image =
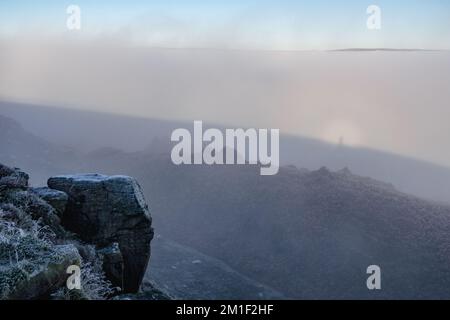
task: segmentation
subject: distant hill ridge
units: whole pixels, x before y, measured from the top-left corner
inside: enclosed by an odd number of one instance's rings
[[[0,115],[7,115],[23,125],[26,131],[57,146],[70,146],[77,150],[77,154],[73,152],[66,161],[52,161],[59,166],[71,162],[70,168],[83,165],[83,161],[77,159],[79,152],[109,153],[122,150],[127,152],[146,151],[151,154],[167,154],[171,151],[170,133],[177,128],[190,127],[192,123],[139,118],[126,116],[22,104],[7,102],[0,102]],[[338,146],[309,138],[281,135],[280,140],[280,160],[282,165],[294,165],[312,170],[325,166],[335,171],[347,166],[356,174],[391,183],[401,191],[430,199],[450,203],[450,168],[407,157],[370,149],[345,146]],[[7,163],[11,155],[19,155],[26,152],[30,146],[43,144],[32,138],[27,138],[20,143],[15,143],[15,152],[0,153],[0,159]],[[27,160],[20,156],[15,160],[17,165],[27,168]],[[41,176],[38,171],[33,177],[34,181],[54,173],[49,171]],[[23,137],[24,131],[17,129],[16,141],[22,141],[17,137]],[[0,135],[0,148],[6,139]],[[56,174],[68,172],[63,167]],[[64,147],[68,155],[72,149]],[[43,151],[36,150],[39,155]],[[32,139],[33,143],[25,142]],[[95,152],[96,148],[102,151]]]

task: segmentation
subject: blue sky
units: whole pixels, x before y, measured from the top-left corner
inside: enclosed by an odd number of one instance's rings
[[[77,0],[70,1],[52,0],[26,0],[6,1],[0,0],[0,35],[13,36],[20,34],[32,35],[36,37],[42,36],[66,34],[66,9],[69,4],[79,5],[82,12],[82,29],[79,33],[87,37],[116,36],[140,45],[176,47],[209,47],[232,48],[269,49],[289,50],[294,49],[333,49],[347,47],[390,47],[405,48],[450,49],[450,1],[444,0],[371,0],[367,1],[355,0],[332,1],[328,0],[304,1],[282,0],[275,1],[263,0],[229,0],[225,1],[203,0],[126,1],[110,0],[97,1]],[[382,29],[375,31],[366,28],[366,8],[373,3],[382,9]]]

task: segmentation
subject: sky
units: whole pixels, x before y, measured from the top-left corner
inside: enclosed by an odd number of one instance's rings
[[[346,144],[374,148],[450,166],[450,150],[448,146],[450,108],[450,51],[450,24],[450,0],[298,1],[237,0],[219,1],[182,0],[148,1],[9,1],[0,0],[0,100],[21,102],[161,119],[191,121],[197,120],[228,125],[261,128],[279,128],[281,133],[305,136],[337,143],[343,138]],[[331,48],[393,48],[445,49],[441,51],[383,52],[329,52]],[[72,3],[81,8],[81,30],[69,31],[66,26],[66,9]],[[367,16],[366,9],[371,3],[381,7],[381,30],[369,30],[366,24]]]
[[[24,35],[36,37],[60,36],[67,34],[66,23],[67,16],[66,9],[69,5],[74,4],[80,6],[82,27],[77,35],[83,37],[111,37],[121,39],[135,45],[178,48],[204,48],[298,50],[334,49],[354,47],[383,47],[437,49],[450,49],[450,1],[442,0],[399,0],[395,1],[379,0],[360,1],[362,0],[318,0],[314,1],[290,0],[229,0],[225,1],[203,0],[126,1],[110,0],[91,1],[29,0],[6,1],[0,0],[0,36],[9,37]],[[366,10],[369,5],[378,5],[381,10],[381,30],[368,30],[366,23],[368,16]]]

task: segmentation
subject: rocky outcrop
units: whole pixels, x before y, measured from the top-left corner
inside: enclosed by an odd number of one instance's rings
[[[115,242],[118,243],[123,260],[123,288],[125,293],[137,292],[145,272],[150,255],[150,242],[153,237],[152,220],[140,186],[135,179],[125,176],[108,176],[96,174],[89,174],[85,175],[72,175],[51,177],[48,181],[48,187],[65,192],[69,196],[66,209],[62,216],[62,224],[66,229],[79,235],[83,241],[95,244],[99,247],[106,247]]]
[[[153,236],[150,215],[139,185],[133,178],[122,176],[109,177],[98,175],[62,176],[50,178],[49,185],[53,188],[28,188],[28,175],[18,169],[8,167],[0,164],[0,299],[39,299],[52,297],[56,299],[97,299],[108,298],[119,292],[113,288],[120,288],[120,293],[137,293],[150,257],[150,242]],[[82,290],[68,290],[65,285],[68,276],[66,272],[69,265],[77,265],[81,268]]]

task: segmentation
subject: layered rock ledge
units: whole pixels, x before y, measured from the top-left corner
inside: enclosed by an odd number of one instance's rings
[[[146,270],[150,255],[150,242],[153,237],[152,220],[140,186],[135,179],[127,176],[108,176],[96,174],[86,174],[84,175],[71,175],[51,177],[48,181],[48,186],[53,189],[65,192],[68,196],[67,206],[61,218],[62,225],[68,230],[80,235],[82,240],[96,245],[101,248],[106,247],[114,243],[118,243],[123,259],[124,268],[123,273],[123,289],[125,293],[137,292]],[[115,283],[120,279],[114,279]]]

